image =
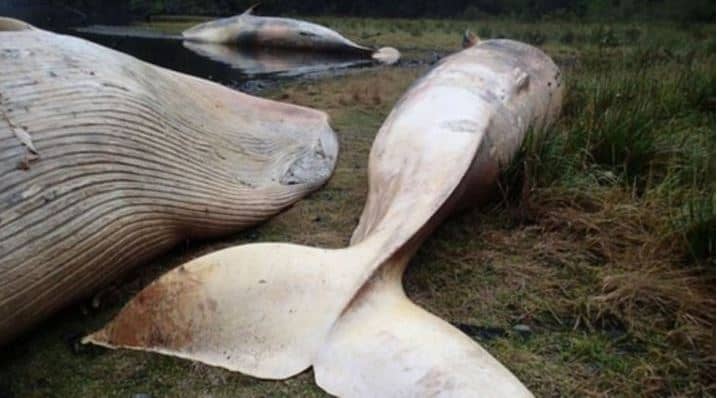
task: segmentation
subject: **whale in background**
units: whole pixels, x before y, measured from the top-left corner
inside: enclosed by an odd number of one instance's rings
[[[229,66],[249,76],[265,76],[270,75],[287,77],[292,76],[315,74],[349,68],[373,64],[371,59],[359,59],[341,54],[329,53],[312,53],[304,51],[276,48],[244,48],[219,44],[188,41],[183,41],[183,47],[198,55]]]
[[[230,44],[246,47],[297,49],[308,51],[352,54],[371,58],[385,64],[394,64],[400,59],[400,53],[395,48],[387,47],[377,49],[357,44],[331,29],[314,23],[288,18],[255,16],[252,12],[256,5],[239,15],[211,21],[200,24],[182,32],[182,36],[185,40],[209,43],[224,44]]]

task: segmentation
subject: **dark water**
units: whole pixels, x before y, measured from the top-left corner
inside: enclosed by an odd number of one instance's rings
[[[331,76],[351,68],[373,65],[370,60],[350,58],[343,56],[271,49],[240,49],[234,46],[186,42],[175,36],[167,36],[130,27],[118,26],[91,26],[91,27],[68,30],[61,33],[77,36],[131,55],[148,62],[177,71],[212,80],[244,91],[255,92],[286,79],[302,77],[320,77]]]

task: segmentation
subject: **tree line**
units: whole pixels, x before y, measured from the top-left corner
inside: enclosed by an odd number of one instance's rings
[[[681,21],[715,22],[715,0],[438,0],[392,0],[388,1],[366,0],[344,0],[338,1],[320,0],[112,0],[111,5],[105,0],[1,0],[0,5],[0,14],[41,18],[43,13],[65,15],[69,18],[83,18],[93,21],[111,19],[144,19],[156,15],[193,15],[226,16],[235,14],[260,1],[259,13],[263,15],[329,15],[367,17],[438,18],[462,18],[471,19],[494,16],[503,16],[528,19],[549,17],[570,18],[613,19],[655,18]]]

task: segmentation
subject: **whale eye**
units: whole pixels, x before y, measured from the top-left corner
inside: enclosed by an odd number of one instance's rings
[[[315,37],[318,35],[312,32],[300,31],[299,34],[301,36],[311,37]]]

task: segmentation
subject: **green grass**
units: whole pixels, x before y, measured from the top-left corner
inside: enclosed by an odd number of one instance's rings
[[[451,217],[418,251],[404,280],[409,297],[441,317],[460,326],[520,377],[539,396],[709,396],[715,394],[715,305],[714,301],[715,263],[715,57],[714,26],[633,23],[519,22],[504,19],[476,21],[348,19],[323,17],[312,20],[331,26],[359,42],[400,47],[408,58],[428,59],[433,51],[443,55],[457,50],[463,30],[468,26],[484,38],[509,37],[541,45],[561,66],[567,83],[562,118],[542,136],[531,136],[501,181],[501,197],[495,204]],[[377,67],[330,79],[292,82],[266,94],[270,97],[326,110],[340,139],[341,153],[336,172],[327,186],[265,224],[215,243],[194,243],[150,264],[104,294],[99,310],[86,303],[71,308],[8,347],[0,356],[0,390],[19,396],[127,396],[141,392],[162,396],[323,396],[308,372],[285,382],[262,381],[178,359],[143,353],[84,348],[74,352],[65,340],[101,326],[129,298],[160,273],[198,255],[230,245],[253,241],[285,241],[327,247],[344,247],[357,221],[365,198],[367,158],[374,135],[399,96],[427,67]],[[168,32],[177,32],[193,23],[163,22],[157,26]],[[519,324],[530,326],[528,335],[513,329]]]

